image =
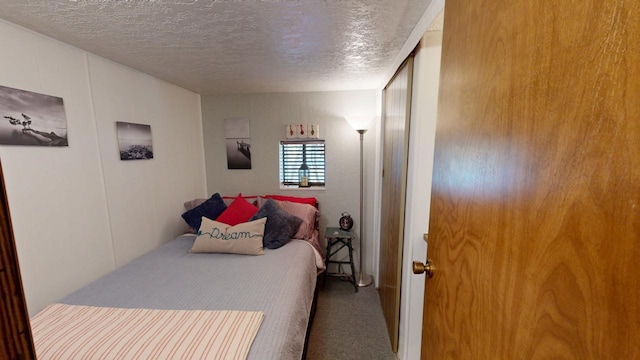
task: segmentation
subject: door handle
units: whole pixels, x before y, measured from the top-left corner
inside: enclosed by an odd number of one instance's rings
[[[412,266],[414,275],[415,274],[419,274],[426,273],[426,275],[430,278],[432,278],[434,274],[435,267],[433,264],[432,260],[427,260],[427,263],[425,264],[421,262],[417,261],[413,261],[413,265]]]

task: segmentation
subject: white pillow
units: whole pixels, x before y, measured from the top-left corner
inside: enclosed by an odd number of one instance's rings
[[[263,245],[264,230],[267,218],[263,218],[256,220],[232,226],[203,217],[202,222],[193,246],[190,251],[194,253],[228,253],[254,255],[260,255],[264,254]]]

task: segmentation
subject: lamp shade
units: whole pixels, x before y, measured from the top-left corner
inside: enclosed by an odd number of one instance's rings
[[[346,119],[353,128],[355,130],[368,130],[368,129],[375,121],[378,117],[376,116],[350,116],[352,117],[347,117]]]

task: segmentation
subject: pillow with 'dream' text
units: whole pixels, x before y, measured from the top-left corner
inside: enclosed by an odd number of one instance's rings
[[[232,226],[203,217],[201,223],[198,233],[190,252],[195,253],[231,253],[236,254],[259,255],[264,254],[263,245],[263,241],[266,218],[261,219]]]

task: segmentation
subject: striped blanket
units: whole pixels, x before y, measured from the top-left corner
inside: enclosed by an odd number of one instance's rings
[[[262,312],[205,310],[170,310],[132,309],[52,304],[30,320],[38,360],[57,359],[203,359],[246,359],[248,353],[264,317]]]

